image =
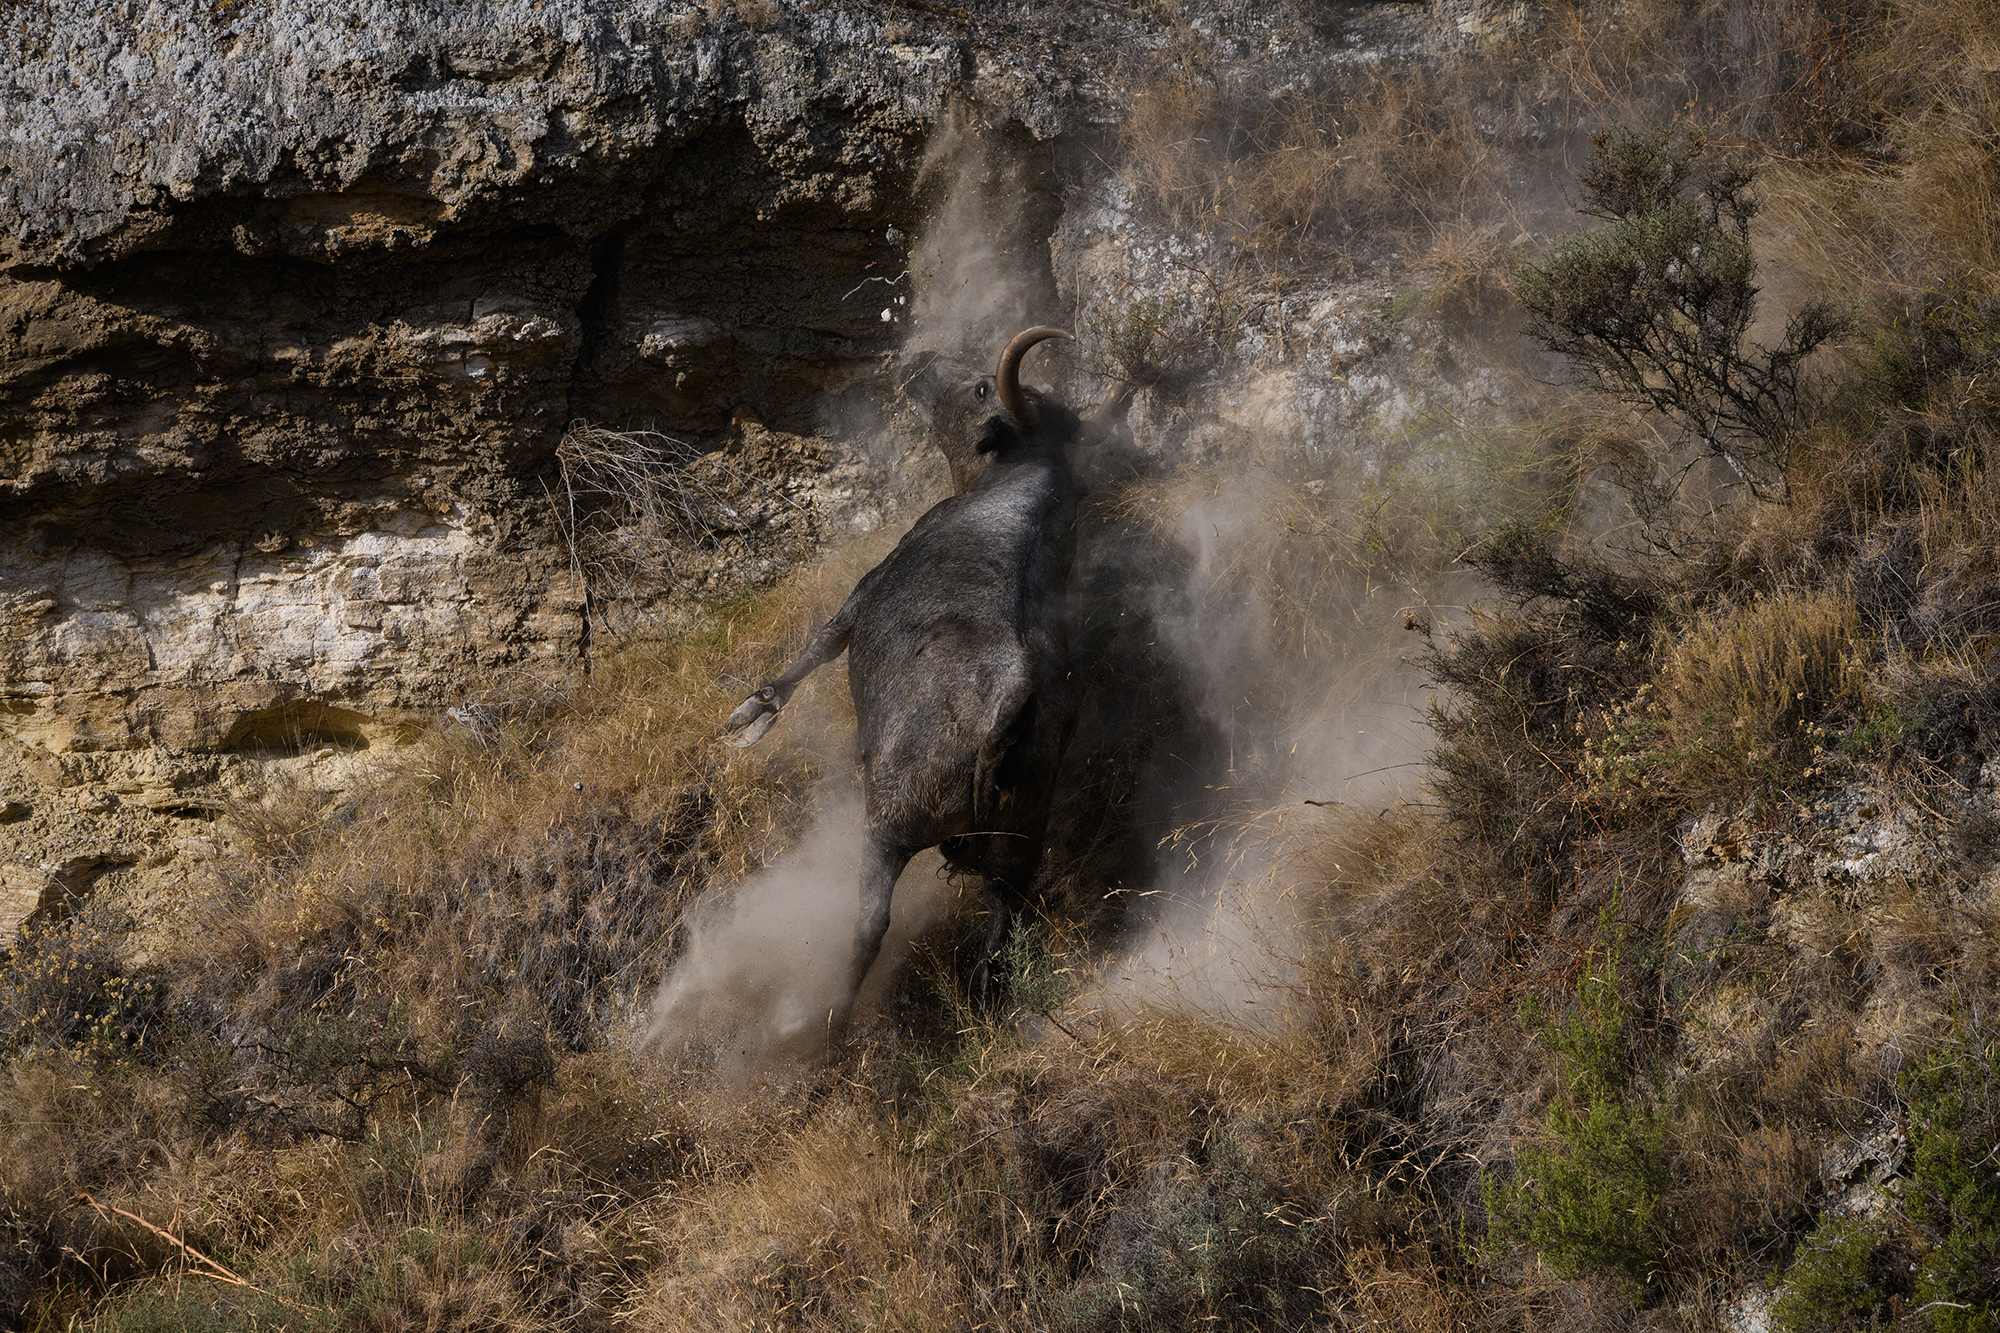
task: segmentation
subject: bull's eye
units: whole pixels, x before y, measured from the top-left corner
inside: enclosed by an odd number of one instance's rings
[[[990,390],[989,386],[986,382],[982,381],[975,386],[975,397],[980,400],[984,400],[989,394]]]

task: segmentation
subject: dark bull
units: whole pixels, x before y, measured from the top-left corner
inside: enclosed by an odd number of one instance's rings
[[[934,845],[954,867],[985,877],[992,919],[973,985],[984,990],[990,960],[1006,937],[1010,903],[1027,894],[1041,862],[1055,772],[1076,716],[1067,649],[1067,589],[1074,552],[1077,492],[1068,450],[1097,421],[1122,413],[1127,396],[1117,393],[1087,419],[1018,381],[1021,358],[1037,342],[1070,334],[1041,326],[1017,335],[1001,354],[994,375],[947,387],[933,402],[930,436],[950,464],[956,494],[926,512],[885,560],[869,572],[788,670],[741,703],[724,726],[739,747],[760,739],[806,675],[846,650],[863,770],[866,820],[858,922],[846,992],[833,1016],[833,1031],[844,1031],[857,992],[885,937],[894,885],[912,855]]]

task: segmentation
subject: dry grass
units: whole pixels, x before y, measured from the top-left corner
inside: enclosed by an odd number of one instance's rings
[[[1481,323],[1506,315],[1509,278],[1525,243],[1567,229],[1568,182],[1589,155],[1589,135],[1612,125],[1643,126],[1678,118],[1707,128],[1716,139],[1823,176],[1872,144],[1920,166],[1897,175],[1937,205],[1927,216],[1957,239],[1938,251],[1991,244],[1977,224],[1989,189],[1979,149],[1991,94],[1979,63],[1992,31],[1992,16],[1960,0],[1922,0],[1889,6],[1842,0],[1647,0],[1621,5],[1615,18],[1581,1],[1543,6],[1523,30],[1481,51],[1431,65],[1384,63],[1366,72],[1332,69],[1273,94],[1261,69],[1222,58],[1177,12],[1168,11],[1165,45],[1125,75],[1135,90],[1120,132],[1125,175],[1177,235],[1205,237],[1266,282],[1289,285],[1395,251],[1425,283],[1428,313]],[[1938,57],[1963,41],[1964,59]]]
[[[941,1203],[932,1175],[854,1113],[852,1106],[831,1108],[813,1122],[762,1146],[757,1167],[725,1190],[712,1191],[657,1221],[649,1237],[665,1259],[625,1312],[631,1326],[644,1329],[735,1329],[780,1325],[807,1329],[855,1327],[916,1330],[976,1319],[955,1227],[939,1226]]]
[[[1615,705],[1603,715],[1603,731],[1585,739],[1584,779],[1619,798],[1655,800],[1667,795],[1689,806],[1726,792],[1748,794],[1775,780],[1812,781],[1826,756],[1829,714],[1853,719],[1868,712],[1868,652],[1853,599],[1838,592],[1775,593],[1744,608],[1723,607],[1692,620],[1664,653],[1656,687],[1643,684],[1632,701]]]
[[[368,784],[330,794],[302,768],[235,812],[238,856],[187,914],[182,940],[135,978],[108,948],[105,924],[80,916],[10,961],[4,988],[8,1087],[0,1186],[31,1275],[76,1257],[78,1276],[56,1286],[57,1309],[111,1290],[103,1327],[199,1326],[307,1305],[330,1327],[468,1327],[594,1325],[626,1258],[605,1219],[669,1174],[731,1170],[726,1116],[676,1129],[660,1075],[623,1075],[592,1052],[631,1033],[675,947],[679,913],[712,884],[730,884],[781,851],[808,820],[810,791],[851,725],[837,672],[795,701],[786,739],[748,756],[716,742],[718,721],[836,606],[881,539],[763,598],[716,608],[707,631],[610,659],[565,694],[537,690],[538,708],[494,712],[480,731],[457,730],[424,740]],[[179,1277],[179,1252],[133,1223],[114,1223],[74,1202],[80,1190],[149,1219],[240,1271],[267,1296]]]
[[[1269,93],[1256,70],[1222,64],[1191,29],[1181,26],[1148,70],[1137,74],[1129,113],[1120,127],[1126,173],[1176,230],[1222,238],[1280,282],[1324,266],[1363,236],[1386,250],[1400,237],[1487,211],[1473,202],[1497,199],[1504,156],[1476,127],[1476,109],[1447,76],[1415,69],[1377,74],[1353,85]]]

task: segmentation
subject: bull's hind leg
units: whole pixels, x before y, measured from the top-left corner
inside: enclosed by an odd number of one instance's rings
[[[860,907],[846,992],[831,1016],[834,1036],[843,1035],[852,1016],[852,1009],[866,975],[878,955],[889,925],[892,894],[899,876],[914,853],[889,842],[871,826],[866,835],[860,875]]]
[[[971,979],[972,996],[977,1002],[989,1002],[993,997],[992,970],[1008,939],[1014,904],[1025,902],[1042,862],[1041,838],[997,835],[989,837],[989,850],[984,868],[989,910],[989,922],[980,957],[974,967]]]

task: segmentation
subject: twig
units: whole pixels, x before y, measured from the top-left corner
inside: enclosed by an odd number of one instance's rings
[[[318,1313],[313,1308],[301,1305],[255,1285],[174,1235],[144,1218],[121,1208],[100,1203],[87,1193],[82,1193],[81,1199],[95,1209],[108,1216],[114,1214],[134,1222],[173,1245],[207,1269],[202,1275],[255,1292],[290,1308],[305,1313]]]

